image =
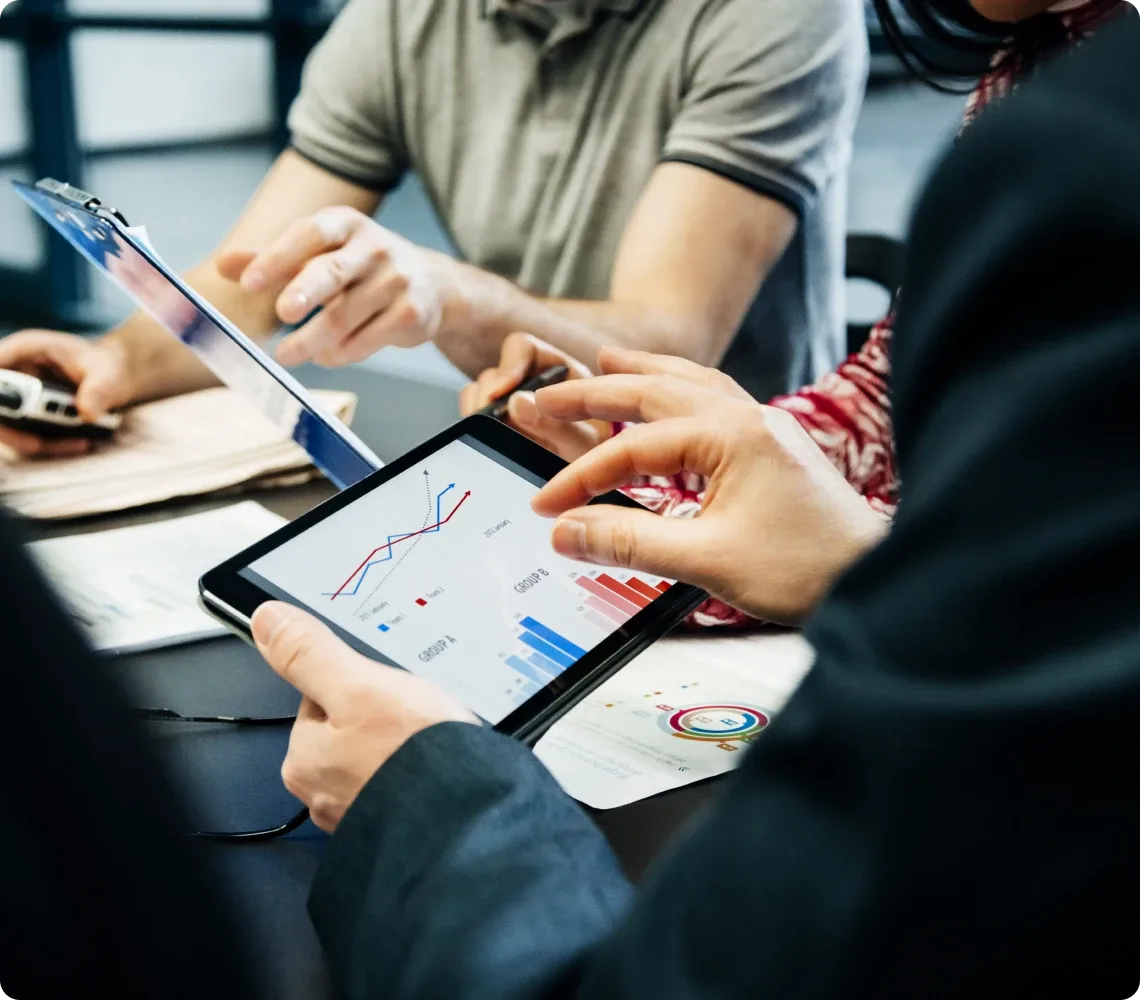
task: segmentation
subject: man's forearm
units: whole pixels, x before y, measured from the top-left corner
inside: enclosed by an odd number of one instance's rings
[[[124,351],[132,383],[130,396],[133,401],[143,401],[209,387],[218,384],[217,379],[189,349],[145,312],[138,311],[106,335],[106,340]],[[250,296],[233,283],[220,277],[211,259],[184,274],[184,280],[244,332],[256,340],[263,340],[272,334],[276,326],[272,301]]]
[[[685,357],[703,364],[714,365],[720,361],[736,330],[717,330],[703,317],[680,315],[631,300],[584,301],[542,298],[530,295],[507,280],[469,266],[463,266],[462,304],[436,339],[437,346],[458,367],[472,378],[497,362],[502,341],[513,332],[528,332],[563,350],[595,369],[599,347],[610,345]]]

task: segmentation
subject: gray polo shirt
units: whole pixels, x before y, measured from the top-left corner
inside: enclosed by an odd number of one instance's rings
[[[350,0],[306,66],[303,87],[288,119],[296,151],[333,173],[380,192],[394,188],[408,170],[416,170],[462,257],[541,296],[604,301],[623,230],[656,165],[681,161],[716,173],[792,208],[801,220],[796,239],[766,281],[721,366],[761,399],[799,386],[837,365],[844,347],[843,277],[847,170],[868,59],[862,0],[565,0],[549,4],[511,0]]]

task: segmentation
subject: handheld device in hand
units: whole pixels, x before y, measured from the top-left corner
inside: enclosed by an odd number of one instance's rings
[[[63,384],[22,373],[0,369],[0,424],[51,439],[69,437],[108,438],[121,426],[121,416],[109,414],[93,422],[86,421],[79,413],[72,390]]]
[[[510,398],[517,393],[524,392],[536,392],[540,389],[563,382],[570,376],[569,368],[563,364],[552,367],[525,381],[502,397],[492,402],[476,413],[491,417],[497,420],[506,420]]]
[[[626,662],[685,618],[706,596],[699,590],[654,576],[587,565],[557,555],[550,544],[551,522],[532,513],[530,500],[566,463],[503,424],[476,414],[203,576],[199,586],[204,608],[247,640],[253,613],[265,600],[283,600],[317,615],[354,648],[369,657],[439,682],[489,724],[516,738],[532,740]],[[635,502],[616,492],[594,502],[637,507]]]
[[[339,420],[324,411],[303,386],[161,262],[142,230],[129,227],[123,215],[87,192],[47,178],[32,186],[16,181],[12,182],[18,194],[79,252],[114,281],[141,308],[190,349],[224,383],[249,399],[282,433],[303,448],[315,464],[338,487],[352,486],[383,465],[379,458]]]

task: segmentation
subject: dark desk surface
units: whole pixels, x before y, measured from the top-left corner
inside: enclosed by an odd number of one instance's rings
[[[296,834],[276,843],[245,847],[221,844],[211,847],[236,903],[243,909],[273,996],[313,1000],[330,995],[321,953],[305,910],[306,893],[326,838],[309,824]],[[232,637],[115,659],[111,666],[137,705],[172,709],[184,715],[280,715],[294,712],[298,696],[274,675],[251,648]],[[200,822],[207,827],[237,801],[245,815],[253,808],[273,826],[297,808],[280,784],[279,769],[288,740],[288,729],[234,732],[215,727],[160,723],[153,726],[157,741],[192,802],[200,803]],[[456,419],[454,393],[449,389],[413,383],[358,369],[327,372],[314,369],[301,373],[307,385],[352,389],[361,397],[354,428],[384,459],[392,459]],[[617,810],[593,814],[633,878],[637,878],[677,830],[710,796],[716,784],[704,783]],[[218,500],[169,503],[124,515],[46,526],[38,533],[44,537],[103,529],[186,514],[218,505]],[[294,518],[333,493],[324,482],[298,488],[256,493],[251,497],[286,517]]]

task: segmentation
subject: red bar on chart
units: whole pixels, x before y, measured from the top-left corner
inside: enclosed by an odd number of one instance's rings
[[[425,599],[421,598],[416,599],[415,603],[419,606],[423,607],[428,603]]]
[[[582,587],[620,611],[626,613],[627,617],[631,617],[641,610],[640,606],[624,599],[598,581],[585,576],[579,576],[576,582]]]
[[[585,604],[609,618],[618,625],[623,625],[629,620],[631,616],[619,610],[594,595],[585,599]]]
[[[672,584],[666,581],[663,581],[657,585],[657,590],[663,593],[667,592],[672,586]]]
[[[660,592],[643,581],[636,577],[632,577],[626,581],[626,586],[636,591],[651,602],[660,596]]]
[[[645,597],[649,597],[651,601],[657,600],[661,595],[660,591],[634,576],[626,580],[626,587],[633,587],[635,591]]]
[[[640,608],[646,608],[652,602],[630,587],[603,573],[596,578],[598,582],[612,591],[620,597]]]

